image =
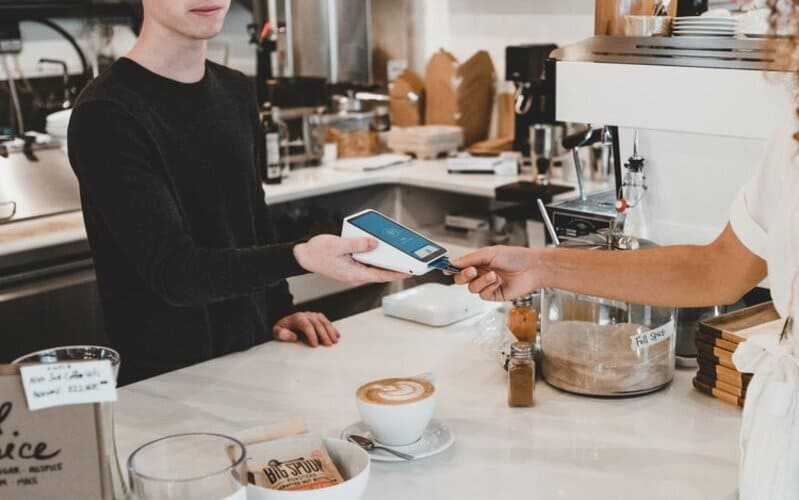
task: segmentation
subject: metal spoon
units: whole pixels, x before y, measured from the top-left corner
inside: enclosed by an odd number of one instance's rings
[[[382,449],[404,460],[413,460],[415,457],[390,448],[378,445],[371,439],[357,435],[349,435],[347,438],[348,441],[352,442],[367,451],[370,451],[376,449]]]

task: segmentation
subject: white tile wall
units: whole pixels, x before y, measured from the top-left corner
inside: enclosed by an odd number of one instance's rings
[[[425,63],[431,54],[442,47],[450,51],[460,60],[465,60],[478,50],[484,49],[488,51],[500,76],[504,75],[504,50],[507,45],[530,43],[555,43],[561,45],[577,41],[592,36],[594,19],[594,0],[414,0],[414,21],[422,27],[416,37],[411,67],[417,71],[423,71]]]

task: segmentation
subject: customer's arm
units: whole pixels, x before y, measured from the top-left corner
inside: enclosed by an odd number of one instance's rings
[[[453,260],[453,264],[465,269],[455,277],[457,283],[469,283],[470,290],[489,300],[507,300],[543,287],[551,287],[569,290],[580,293],[639,303],[685,307],[703,306],[732,303],[764,279],[767,271],[765,261],[753,253],[739,241],[729,224],[715,241],[705,246],[674,246],[632,251],[595,251],[559,248],[535,249],[504,247],[484,248],[462,258]]]
[[[80,181],[83,199],[97,208],[98,218],[93,223],[105,225],[120,249],[145,282],[167,302],[177,305],[199,305],[253,293],[284,278],[321,267],[317,261],[329,261],[332,272],[326,274],[337,279],[355,282],[376,281],[395,279],[395,275],[356,264],[348,254],[369,249],[377,243],[368,241],[336,239],[304,243],[302,247],[292,244],[260,246],[245,248],[207,248],[195,244],[166,178],[152,168],[151,159],[154,155],[148,133],[123,110],[110,103],[94,101],[80,105],[73,111],[69,132],[69,150],[71,163]]]

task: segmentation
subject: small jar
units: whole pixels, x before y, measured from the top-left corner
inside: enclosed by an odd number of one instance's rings
[[[509,379],[508,386],[508,405],[511,407],[529,407],[533,406],[533,397],[535,381],[535,363],[533,359],[533,344],[526,342],[516,342],[511,345],[511,356],[508,368]]]
[[[538,316],[536,311],[533,306],[533,296],[529,295],[512,300],[512,308],[508,311],[508,328],[518,341],[524,342],[528,342],[535,345],[537,333]]]

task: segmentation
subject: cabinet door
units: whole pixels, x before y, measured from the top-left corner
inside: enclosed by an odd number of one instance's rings
[[[41,349],[58,346],[84,344],[107,345],[108,341],[104,331],[102,313],[96,283],[93,279],[51,289],[28,285],[28,293],[5,294],[10,300],[0,300],[0,363],[7,363],[20,356]],[[4,296],[0,290],[0,299]]]

